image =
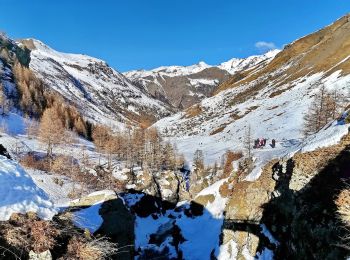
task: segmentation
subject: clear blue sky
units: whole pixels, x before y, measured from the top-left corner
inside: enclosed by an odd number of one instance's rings
[[[101,0],[97,1],[83,0],[0,0],[0,29],[13,38],[22,38],[33,37],[39,39],[59,51],[88,54],[105,60],[112,66],[121,71],[144,68],[148,69],[163,65],[189,65],[203,60],[210,64],[216,64],[234,57],[244,57],[261,52],[273,45],[280,47],[300,37],[323,27],[350,11],[350,1],[346,0],[238,0],[176,0],[172,1],[162,0]],[[256,42],[266,42],[270,44],[261,43],[256,47]]]

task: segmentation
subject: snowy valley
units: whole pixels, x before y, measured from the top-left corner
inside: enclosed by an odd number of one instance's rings
[[[220,259],[345,259],[350,255],[347,242],[340,240],[349,236],[350,122],[350,16],[346,15],[325,28],[292,42],[282,49],[243,59],[232,59],[214,67],[203,62],[190,66],[166,66],[147,71],[143,70],[120,73],[101,60],[84,55],[61,53],[34,39],[14,41],[4,35],[0,35],[0,83],[1,88],[0,143],[0,259]]]

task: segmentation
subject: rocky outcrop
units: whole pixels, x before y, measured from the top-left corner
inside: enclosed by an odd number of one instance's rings
[[[247,181],[243,181],[235,183],[235,181],[233,178],[229,179],[228,185],[231,181],[232,191],[225,196],[230,196],[229,200],[226,206],[226,219],[235,220],[244,220],[256,222],[260,221],[262,214],[262,210],[260,206],[269,201],[273,195],[275,187],[276,181],[272,177],[272,170],[271,168],[275,161],[268,164],[265,168],[262,174],[259,179],[253,182]],[[224,189],[222,187],[221,191],[224,193]]]
[[[339,144],[305,153],[297,153],[291,158],[278,161],[273,161],[266,165],[260,178],[254,182],[244,181],[232,184],[232,190],[228,189],[228,182],[221,187],[222,193],[230,197],[226,207],[226,213],[224,222],[222,244],[228,246],[233,240],[237,246],[237,258],[241,259],[247,251],[252,257],[267,248],[274,251],[276,259],[312,259],[316,258],[323,259],[343,259],[347,253],[339,238],[346,236],[346,231],[339,222],[339,214],[342,208],[346,213],[348,199],[346,186],[344,180],[350,180],[350,134],[344,136]],[[278,246],[267,239],[260,226],[265,223],[267,228],[279,242]],[[343,215],[343,219],[347,217]]]
[[[92,193],[77,200],[71,202],[71,206],[73,210],[81,208],[86,208],[95,205],[101,204],[98,213],[101,217],[103,221],[101,226],[94,232],[93,236],[101,236],[108,237],[110,241],[117,244],[119,248],[124,248],[118,254],[118,259],[133,259],[134,251],[134,231],[135,217],[128,209],[125,204],[123,199],[113,191],[106,190]]]
[[[152,96],[160,100],[167,102],[176,108],[183,109],[199,102],[206,97],[210,96],[214,89],[222,82],[228,79],[230,75],[227,71],[216,67],[209,67],[207,68],[203,67],[200,71],[186,75],[168,72],[165,70],[144,72],[146,71],[131,71],[124,74],[136,85],[146,89]]]
[[[190,195],[186,188],[186,182],[184,173],[179,170],[174,171],[172,170],[167,170],[159,172],[154,173],[149,170],[143,170],[136,173],[134,177],[132,174],[128,174],[129,183],[129,187],[131,187],[135,190],[144,192],[152,196],[156,196],[162,199],[176,204],[179,200],[186,200],[190,198]]]

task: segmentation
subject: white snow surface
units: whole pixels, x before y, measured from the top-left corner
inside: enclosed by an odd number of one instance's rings
[[[33,152],[39,156],[44,156],[46,153],[46,145],[42,143],[35,137],[30,137],[25,134],[24,124],[24,118],[17,114],[11,113],[7,116],[0,116],[0,122],[3,122],[8,134],[4,133],[0,133],[0,142],[7,150],[13,159],[17,160],[19,157],[17,153],[22,154]],[[77,188],[81,188],[79,184],[74,184],[72,180],[68,177],[32,169],[26,168],[26,172],[32,179],[37,186],[46,193],[50,200],[56,208],[65,207],[68,205],[71,200],[68,196],[70,192]],[[69,156],[73,156],[77,161],[86,160],[83,158],[88,158],[88,160],[92,165],[97,164],[100,159],[102,164],[106,162],[106,158],[103,156],[100,158],[99,153],[96,152],[94,144],[82,138],[76,137],[74,144],[64,145],[59,145],[54,148],[54,153],[57,154]],[[93,174],[95,173],[93,169],[87,169]]]
[[[297,152],[311,151],[318,148],[335,144],[347,133],[348,126],[340,125],[335,122],[315,135],[305,140],[302,133],[304,125],[303,117],[307,112],[314,95],[323,84],[329,90],[335,89],[346,92],[350,83],[350,75],[340,77],[341,72],[337,71],[325,78],[324,73],[318,73],[298,79],[279,88],[286,90],[278,95],[269,97],[276,90],[273,84],[267,86],[261,91],[236,104],[230,105],[230,101],[243,90],[250,86],[244,85],[223,91],[212,97],[204,99],[200,104],[202,111],[199,115],[189,118],[185,116],[185,112],[181,112],[169,117],[160,120],[153,125],[167,135],[170,142],[175,143],[179,151],[183,152],[190,166],[195,150],[199,149],[203,151],[205,163],[210,164],[221,161],[221,156],[229,149],[236,151],[244,151],[244,139],[249,125],[251,127],[252,135],[252,140],[259,138],[267,138],[267,145],[262,149],[253,149],[253,156],[255,160],[255,167],[253,171],[246,179],[250,181],[256,180],[260,175],[265,164],[275,158],[281,158],[292,155]],[[210,134],[221,126],[225,128],[217,134]],[[276,139],[276,148],[271,148],[270,144],[272,139]]]
[[[99,211],[100,208],[102,203],[98,203],[91,206],[87,208],[82,209],[74,213],[73,219],[73,223],[78,227],[83,229],[87,229],[92,233],[93,233],[102,225],[103,221],[102,217],[100,216]]]
[[[268,52],[262,55],[255,55],[245,58],[234,58],[226,62],[221,63],[218,67],[219,68],[227,71],[231,74],[235,74],[234,73],[245,69],[250,67],[250,68],[255,66],[264,61],[268,61],[273,59],[273,58],[281,51],[276,49]]]
[[[237,243],[232,239],[227,243],[225,244],[220,246],[220,252],[218,256],[218,260],[225,260],[236,259],[237,257],[238,252]]]
[[[0,221],[8,220],[13,213],[17,213],[36,212],[42,219],[51,219],[57,212],[52,203],[44,192],[44,191],[37,187],[33,180],[24,170],[19,164],[0,155],[0,187],[1,185],[0,194]]]
[[[265,224],[261,224],[260,227],[262,228],[262,232],[266,238],[267,237],[269,240],[269,241],[277,246],[279,245],[279,243],[273,236],[267,228]]]
[[[114,196],[115,192],[111,190],[100,190],[102,191],[98,191],[88,194],[87,197],[91,197],[99,195],[103,195],[103,199],[102,197],[99,201],[97,201],[92,205],[88,207],[74,212],[73,215],[73,221],[76,226],[81,228],[83,229],[87,229],[92,233],[93,233],[102,225],[103,221],[102,217],[99,213],[100,208],[103,202],[105,202],[110,196]],[[79,200],[75,200],[71,202],[76,202]]]
[[[226,179],[219,181],[202,191],[198,196],[202,195],[211,194],[215,195],[215,200],[204,207],[203,215],[191,218],[186,216],[183,211],[168,210],[164,215],[158,215],[158,219],[154,219],[151,215],[145,218],[140,217],[136,217],[135,230],[135,245],[136,249],[139,248],[147,247],[149,239],[151,234],[155,233],[165,226],[175,224],[181,229],[181,233],[186,241],[180,244],[179,247],[183,253],[184,259],[210,259],[211,250],[214,250],[216,255],[220,254],[219,240],[224,217],[223,215],[227,199],[220,196],[219,189],[220,187]],[[177,207],[189,207],[188,202],[185,201],[178,203]],[[131,199],[129,197],[134,195],[128,195],[128,200],[134,201],[139,198]],[[175,218],[168,218],[170,214],[177,217]],[[220,259],[225,259],[221,257]]]

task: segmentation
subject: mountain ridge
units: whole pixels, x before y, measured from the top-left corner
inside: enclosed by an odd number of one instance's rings
[[[147,125],[151,122],[171,113],[172,109],[166,104],[151,97],[148,93],[134,85],[120,73],[112,68],[104,61],[86,55],[61,53],[49,47],[40,41],[32,39],[28,39],[20,41],[24,46],[28,46],[31,51],[31,61],[29,65],[30,69],[49,86],[59,93],[68,100],[73,103],[82,111],[84,111],[86,117],[94,123],[98,123],[117,127],[121,127],[128,123],[134,124],[138,123]]]
[[[150,70],[135,70],[122,73],[135,84],[145,89],[155,97],[160,99],[166,101],[176,108],[183,109],[199,102],[203,99],[212,95],[216,88],[223,82],[229,79],[231,75],[237,72],[252,69],[255,67],[259,67],[269,62],[280,50],[273,50],[261,55],[255,55],[245,58],[234,58],[222,63],[218,65],[209,65],[204,62],[188,66],[163,66]]]

